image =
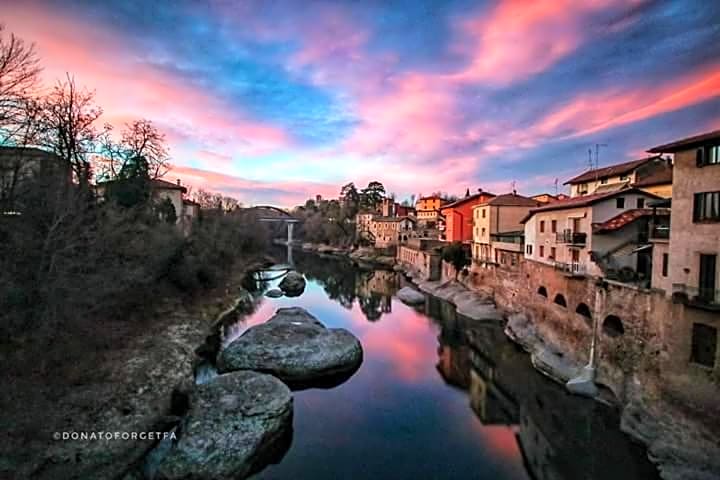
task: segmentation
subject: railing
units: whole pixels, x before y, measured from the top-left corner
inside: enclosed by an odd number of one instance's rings
[[[585,232],[574,232],[569,230],[565,230],[565,231],[557,233],[556,238],[556,242],[560,244],[582,245],[586,245],[587,235]]]
[[[690,305],[704,307],[710,307],[714,309],[720,309],[720,290],[713,288],[693,287],[683,284],[672,284],[672,291],[673,299],[678,302]]]
[[[650,230],[650,235],[649,235],[651,239],[669,239],[670,233],[670,227],[667,225],[654,225]]]
[[[497,234],[491,234],[490,237],[491,240],[497,242],[509,243],[518,244],[522,244],[524,236],[523,234],[505,234],[499,233]]]
[[[573,263],[554,262],[554,268],[556,269],[572,275],[585,275],[587,271],[587,268],[585,264],[578,263],[572,262]]]

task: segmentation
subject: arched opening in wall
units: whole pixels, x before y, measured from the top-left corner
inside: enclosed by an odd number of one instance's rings
[[[614,315],[608,315],[603,322],[602,327],[603,332],[607,335],[611,337],[618,337],[624,334],[624,327],[622,322],[620,318]]]
[[[561,294],[557,294],[554,299],[554,303],[564,307],[567,307],[567,303],[564,296]]]
[[[538,289],[537,293],[542,296],[547,298],[548,296],[548,294],[546,289],[544,286],[540,286]]]
[[[576,313],[582,316],[585,320],[588,325],[592,325],[592,315],[590,309],[587,304],[583,303],[579,303],[576,309]]]

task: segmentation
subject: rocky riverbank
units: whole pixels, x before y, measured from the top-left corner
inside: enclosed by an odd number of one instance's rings
[[[303,243],[300,247],[303,251],[315,253],[321,256],[325,256],[349,259],[362,266],[373,267],[393,267],[396,263],[396,258],[385,250],[379,250],[372,247],[360,247],[355,249],[348,247],[331,246],[323,244],[307,243]]]
[[[119,478],[137,468],[162,435],[177,425],[186,407],[179,386],[193,384],[194,371],[199,360],[196,350],[203,342],[218,317],[231,314],[239,298],[245,298],[247,293],[241,284],[246,269],[238,269],[224,285],[205,293],[200,297],[185,301],[179,296],[171,296],[161,301],[161,306],[152,312],[144,312],[142,320],[128,320],[116,344],[109,345],[88,364],[60,366],[51,378],[29,375],[12,376],[4,388],[8,396],[4,395],[0,444],[0,477],[48,479],[83,478]],[[115,438],[97,440],[64,438],[89,433],[125,432],[138,434],[136,439]],[[96,328],[115,328],[110,324],[98,324]],[[18,350],[16,361],[20,361],[22,350]]]
[[[596,401],[617,406],[621,411],[621,429],[632,438],[646,447],[649,459],[657,466],[663,480],[720,480],[720,445],[717,440],[717,421],[701,422],[702,414],[663,393],[662,386],[644,384],[637,378],[628,387],[624,398],[619,399],[606,389],[601,387],[595,397]],[[506,322],[505,334],[529,353],[534,367],[543,374],[562,384],[575,377],[581,372],[584,366],[560,345],[556,345],[539,335],[532,318],[522,312],[508,311],[495,305],[490,290],[472,288],[459,281],[425,281],[418,278],[410,271],[399,265],[396,270],[403,272],[420,290],[443,299],[455,305],[458,312],[467,317],[478,320],[490,319]]]

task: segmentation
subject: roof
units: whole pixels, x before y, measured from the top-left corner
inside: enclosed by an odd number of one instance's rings
[[[673,153],[693,148],[715,140],[720,140],[720,130],[717,130],[689,137],[674,142],[654,147],[648,150],[649,153]]]
[[[563,185],[581,183],[586,182],[601,178],[626,174],[631,172],[646,163],[658,157],[656,156],[652,156],[647,158],[641,159],[613,165],[601,168],[589,170],[565,182]]]
[[[484,196],[489,197],[495,197],[495,195],[491,193],[482,191],[484,192],[478,192],[469,196],[460,199],[451,203],[442,206],[441,209],[442,210],[453,208],[468,202],[474,201]]]
[[[380,222],[399,222],[403,220],[408,220],[414,222],[416,220],[412,218],[407,216],[397,217],[391,217],[375,216],[374,218],[373,216],[373,221]]]
[[[640,218],[653,215],[653,209],[637,209],[627,210],[609,219],[604,222],[592,225],[594,233],[600,233],[614,231],[618,230]]]
[[[526,197],[512,193],[509,193],[496,196],[488,201],[480,205],[505,206],[521,206],[536,207],[542,205],[542,202]]]
[[[673,168],[666,168],[652,173],[646,177],[634,183],[633,186],[638,187],[646,187],[665,184],[672,184],[673,178]]]
[[[611,192],[587,195],[583,196],[573,197],[563,200],[559,200],[555,202],[532,209],[528,213],[519,223],[524,223],[535,214],[546,211],[561,210],[589,206],[594,204],[614,197],[621,194],[636,193],[640,193],[646,196],[656,199],[663,198],[636,188],[628,188]]]

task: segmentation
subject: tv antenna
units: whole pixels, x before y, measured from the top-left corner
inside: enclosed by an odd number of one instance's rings
[[[599,168],[599,155],[600,147],[606,147],[609,145],[605,144],[600,144],[596,143],[595,146],[595,167],[596,169]]]

